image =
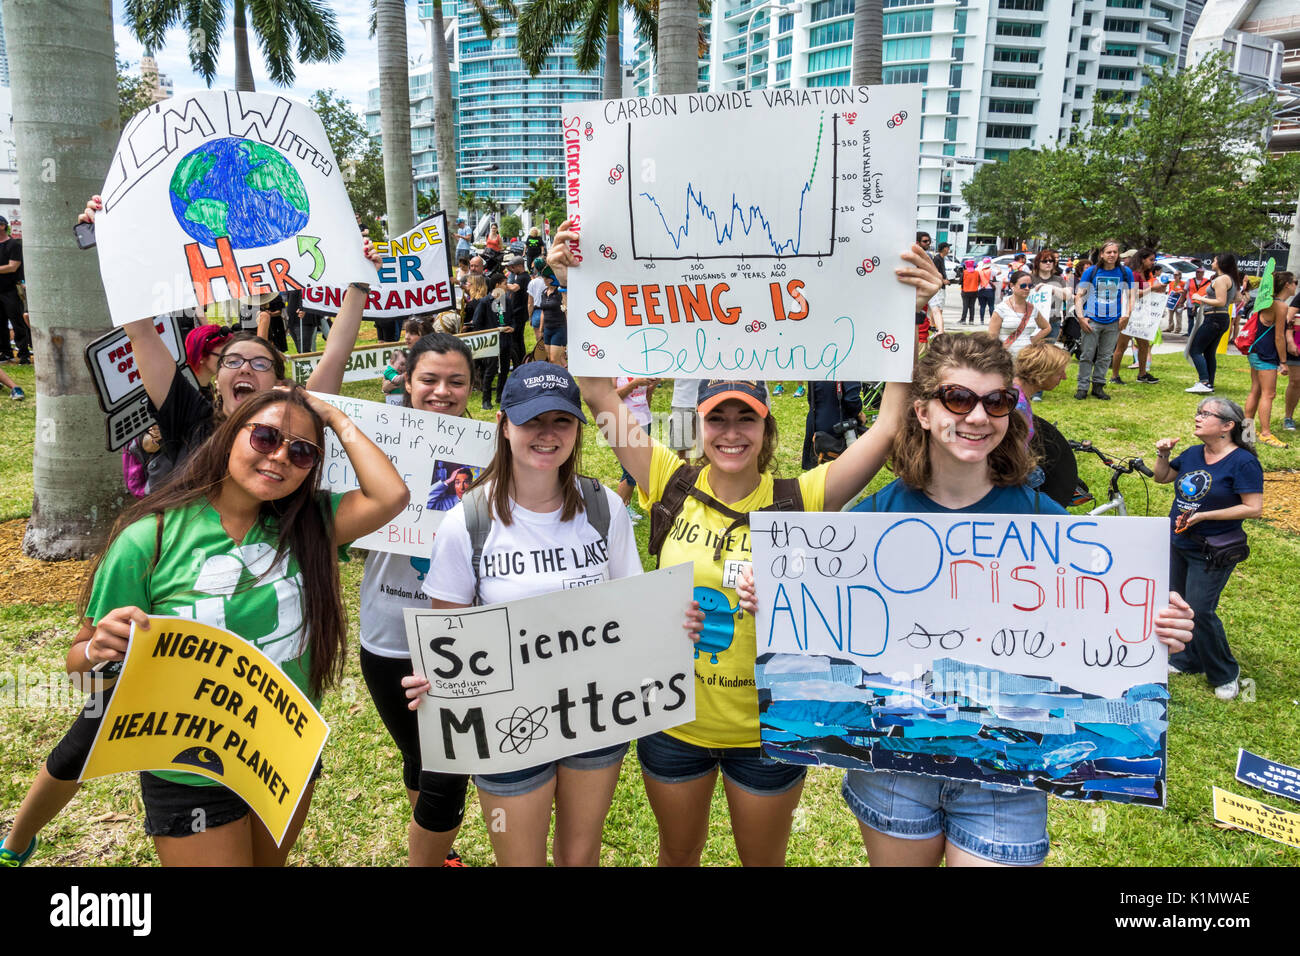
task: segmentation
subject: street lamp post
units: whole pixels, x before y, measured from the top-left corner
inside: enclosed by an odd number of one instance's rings
[[[771,8],[773,14],[797,13],[801,11],[803,5],[797,2],[788,4],[774,0],[767,0],[753,8],[745,21],[745,26],[741,33],[746,39],[746,49],[744,79],[743,90],[750,90],[750,57],[752,53],[749,40],[750,26],[755,15],[762,9]]]

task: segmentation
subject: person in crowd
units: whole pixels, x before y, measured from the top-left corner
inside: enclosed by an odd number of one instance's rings
[[[660,380],[656,378],[636,377],[618,377],[613,381],[619,397],[627,407],[632,417],[646,434],[650,434],[652,416],[650,406],[654,391]],[[642,515],[634,510],[631,503],[632,496],[637,486],[635,480],[624,467],[616,491],[634,524],[642,520]]]
[[[910,387],[911,406],[893,437],[891,462],[898,478],[854,507],[859,512],[1065,515],[1064,508],[1024,485],[1034,463],[1027,446],[1026,421],[1015,411],[1012,358],[995,336],[977,334],[936,336],[920,359]],[[904,772],[851,769],[846,775],[841,794],[858,820],[871,866],[995,865],[1041,865],[1049,849],[1046,794],[1030,790],[1007,791]],[[1156,613],[1155,635],[1175,652],[1186,647],[1192,617],[1181,597],[1171,593],[1169,606]],[[741,576],[741,608],[751,615],[759,606],[751,572]]]
[[[1274,299],[1270,305],[1258,311],[1258,323],[1256,336],[1246,352],[1250,366],[1251,388],[1245,406],[1245,422],[1250,423],[1258,412],[1259,425],[1256,441],[1274,448],[1285,449],[1288,445],[1273,435],[1271,428],[1271,413],[1275,397],[1278,374],[1287,376],[1289,369],[1283,358],[1287,355],[1286,318],[1292,298],[1298,293],[1295,276],[1289,271],[1280,271],[1273,274]]]
[[[297,387],[264,391],[241,403],[165,485],[122,514],[89,578],[81,599],[82,624],[67,655],[67,672],[80,675],[124,658],[133,625],[147,633],[150,615],[182,616],[227,629],[260,647],[315,704],[342,672],[345,656],[346,617],[340,592],[337,553],[353,539],[376,530],[405,507],[410,493],[386,456],[338,410]],[[146,826],[163,866],[284,865],[309,809],[314,784],[309,785],[280,846],[238,795],[206,777],[161,770],[140,775]],[[85,712],[43,766],[6,839],[5,850],[24,859],[35,849],[37,832],[78,789],[77,777],[99,723],[99,701],[93,697]],[[318,492],[326,427],[338,436],[360,487],[343,495]],[[200,600],[213,558],[235,566],[254,581],[218,602]],[[246,556],[260,545],[269,559],[250,562]]]
[[[1242,520],[1261,517],[1263,505],[1263,472],[1257,457],[1243,434],[1244,412],[1235,402],[1215,395],[1201,400],[1194,418],[1194,434],[1201,442],[1171,459],[1178,438],[1162,438],[1156,442],[1157,460],[1153,469],[1156,482],[1174,484],[1175,495],[1171,510],[1170,587],[1185,594],[1195,612],[1194,638],[1182,652],[1169,656],[1171,673],[1204,673],[1218,700],[1229,701],[1238,696],[1240,668],[1231,651],[1223,624],[1217,614],[1218,601],[1235,565],[1249,553]]]
[[[1041,286],[1049,287],[1052,296],[1049,323],[1049,332],[1046,341],[1053,342],[1057,341],[1063,324],[1065,303],[1071,298],[1066,281],[1059,268],[1059,254],[1051,248],[1045,248],[1036,254],[1030,265],[1031,290]]]
[[[988,333],[1003,341],[1004,346],[1013,357],[1027,345],[1039,343],[1046,339],[1050,331],[1049,322],[1043,315],[1028,299],[1032,281],[1029,273],[1022,271],[1012,272],[1009,281],[1011,293],[999,303],[989,323]]]
[[[1082,330],[1076,399],[1081,400],[1088,398],[1090,381],[1092,397],[1103,400],[1111,399],[1104,389],[1107,371],[1119,334],[1119,329],[1131,310],[1133,274],[1127,267],[1120,264],[1120,247],[1118,241],[1111,239],[1103,243],[1096,262],[1083,271],[1075,291],[1075,311]]]
[[[1073,499],[1078,476],[1075,456],[1067,441],[1051,422],[1035,416],[1031,402],[1040,401],[1043,393],[1054,389],[1066,378],[1070,356],[1065,350],[1044,342],[1025,347],[1014,357],[1015,373],[1014,383],[1018,396],[1015,410],[1025,418],[1028,430],[1030,450],[1040,463],[1031,473],[1027,483],[1065,508]]]
[[[1241,277],[1237,269],[1236,257],[1231,253],[1221,253],[1213,258],[1212,277],[1207,291],[1189,295],[1190,304],[1202,307],[1201,320],[1189,344],[1189,353],[1198,375],[1198,382],[1184,391],[1194,394],[1213,394],[1217,362],[1217,347],[1225,332],[1229,331],[1231,320],[1229,308],[1237,299],[1241,286]]]
[[[0,361],[10,362],[14,360],[14,348],[17,347],[17,364],[31,364],[31,338],[29,320],[26,314],[21,289],[24,280],[22,240],[12,235],[7,218],[0,216]],[[10,327],[13,335],[11,343]]]
[[[464,218],[458,218],[455,232],[457,239],[456,255],[458,258],[463,257],[467,258],[473,255],[473,248],[472,244],[473,236],[473,232],[467,225]]]
[[[806,419],[805,434],[801,458],[801,466],[806,472],[819,464],[814,437],[817,432],[835,434],[836,427],[850,422],[866,427],[866,417],[861,395],[862,383],[857,381],[834,382],[814,381],[809,383],[808,397],[809,409]]]
[[[487,276],[483,284],[488,293],[477,299],[469,331],[481,332],[500,329],[497,355],[477,360],[476,365],[482,389],[483,410],[493,409],[492,399],[493,385],[497,383],[497,403],[500,404],[506,378],[503,374],[498,377],[503,357],[508,363],[510,346],[510,330],[502,327],[506,290],[506,278],[501,272],[493,272]]]
[[[1150,340],[1132,339],[1123,332],[1122,323],[1111,363],[1110,384],[1124,384],[1119,372],[1130,343],[1135,341],[1137,350],[1137,382],[1144,384],[1156,384],[1160,380],[1150,373]],[[1149,248],[1142,248],[1134,253],[1127,265],[1134,279],[1128,294],[1130,300],[1125,312],[1125,322],[1137,299],[1155,288],[1155,281],[1159,271],[1156,266],[1156,252]]]
[[[977,270],[979,283],[977,295],[979,307],[979,323],[983,325],[986,321],[986,310],[990,318],[996,306],[996,291],[994,273],[994,268],[991,257],[984,256]]]
[[[220,368],[220,353],[235,331],[233,327],[210,324],[198,325],[186,335],[185,342],[186,363],[195,377],[205,397],[212,399],[211,385]]]
[[[698,865],[707,836],[709,813],[719,769],[723,779],[737,851],[744,865],[783,865],[794,812],[801,793],[806,767],[765,761],[761,756],[754,672],[756,638],[752,615],[733,616],[736,608],[727,568],[750,560],[749,534],[729,532],[743,525],[749,512],[773,505],[777,487],[770,470],[777,443],[776,423],[762,382],[734,380],[704,380],[696,396],[704,468],[684,471],[677,456],[644,434],[621,402],[609,378],[583,378],[583,394],[620,461],[636,481],[645,507],[661,504],[671,483],[685,482],[678,518],[682,527],[713,528],[716,545],[701,535],[665,534],[658,555],[663,567],[689,561],[695,566],[696,594],[725,628],[724,638],[697,647],[696,720],[639,740],[637,748],[648,797],[660,829],[660,865]],[[801,502],[803,510],[837,510],[859,493],[885,461],[891,433],[901,415],[903,384],[888,385],[879,423],[834,461],[782,483],[781,504]],[[923,311],[941,282],[931,260],[918,245],[910,247],[897,278],[916,290],[916,311]],[[563,280],[571,260],[567,223],[558,231],[549,260]]]
[[[479,563],[475,563],[467,501],[448,511],[439,527],[429,564],[438,571],[425,588],[437,610],[518,600],[564,588],[563,571],[521,575],[509,573],[509,562],[489,560],[494,555],[563,545],[604,558],[587,565],[583,573],[610,580],[642,573],[631,522],[614,493],[579,473],[582,441],[580,425],[586,421],[577,385],[564,367],[536,362],[510,376],[498,416],[500,425],[494,456],[470,495],[482,489],[491,521]],[[555,821],[553,855],[556,866],[598,866],[602,831],[628,745],[623,743],[513,772],[474,775],[498,866],[545,866],[552,815]],[[402,679],[414,709],[430,688],[423,674]],[[609,518],[606,530],[592,525],[593,496],[600,496]],[[665,635],[665,641],[683,639],[678,635]]]
[[[1182,334],[1183,328],[1183,315],[1186,298],[1187,283],[1181,272],[1175,271],[1166,285],[1168,296],[1166,302],[1165,333]]]
[[[962,312],[959,324],[975,324],[976,304],[980,287],[980,275],[974,259],[966,259],[963,263],[963,268],[961,279]]]
[[[526,263],[532,263],[539,259],[544,259],[545,247],[538,227],[534,226],[529,231],[527,239],[525,241],[525,250],[524,254]]]
[[[14,380],[0,368],[0,385],[10,390],[11,399],[15,401],[21,401],[25,399],[25,392]]]
[[[509,329],[508,348],[503,345],[500,373],[503,383],[511,371],[523,363],[526,348],[524,332],[529,320],[527,262],[521,255],[511,255],[505,259],[506,274],[504,323]]]
[[[1289,302],[1285,324],[1285,359],[1288,370],[1288,383],[1284,399],[1285,405],[1284,430],[1296,431],[1295,415],[1297,404],[1300,400],[1300,326],[1296,319],[1300,314],[1300,292]]]
[[[406,381],[407,361],[405,351],[398,349],[393,352],[389,362],[383,371],[383,380],[381,384],[381,389],[385,396],[385,403],[396,406],[402,406],[406,404]]]
[[[402,777],[412,812],[408,828],[408,861],[411,866],[461,866],[453,845],[463,820],[469,777],[462,774],[445,774],[422,770],[417,714],[409,706],[401,680],[413,673],[403,614],[406,607],[429,607],[432,569],[428,559],[372,550],[367,556],[360,591],[360,658],[362,675],[384,725],[401,754]],[[450,334],[434,333],[420,338],[408,351],[408,408],[459,418],[466,417],[473,379],[471,351],[464,341]],[[451,508],[460,499],[453,481]]]
[[[539,334],[547,349],[549,361],[553,364],[567,367],[567,317],[564,306],[561,288],[554,271],[548,266],[542,270],[541,277],[545,284],[536,303],[541,313]]]
[[[503,251],[503,243],[497,223],[494,220],[489,227],[489,233],[485,241],[486,248],[499,254]]]

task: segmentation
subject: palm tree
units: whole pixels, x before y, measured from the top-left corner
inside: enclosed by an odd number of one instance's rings
[[[482,199],[474,191],[461,191],[459,194],[459,203],[461,210],[468,214],[472,224],[476,214],[482,207]]]
[[[413,176],[405,0],[375,0],[373,33],[377,34],[378,46],[381,138],[383,147],[387,228],[390,235],[400,235],[414,226],[415,212],[410,184]]]
[[[882,36],[883,20],[883,0],[856,0],[854,13],[851,79],[852,85],[879,85],[882,81],[883,42]]]
[[[620,98],[622,86],[620,46],[620,24],[625,0],[533,0],[523,9],[518,22],[518,46],[520,58],[534,77],[538,74],[555,47],[571,31],[579,33],[573,50],[576,67],[584,73],[597,69],[603,51],[604,61],[603,96],[607,99]],[[626,5],[636,18],[639,37],[653,44],[657,42],[656,0],[626,0]]]
[[[280,86],[291,86],[295,78],[295,63],[340,62],[344,53],[344,42],[331,6],[323,0],[233,0],[233,27],[236,63],[235,90],[251,92],[255,90],[249,54],[248,19],[258,40],[271,81]],[[227,0],[125,0],[125,22],[144,46],[161,50],[167,29],[182,24],[191,35],[189,51],[192,68],[211,86],[216,76],[222,34],[225,24]]]
[[[698,91],[699,44],[699,8],[697,0],[658,0],[658,41],[656,49],[657,77],[657,92],[661,95],[694,93]]]
[[[499,216],[504,210],[504,206],[500,201],[488,194],[484,194],[480,201],[481,207],[485,213],[491,216]]]
[[[112,326],[95,255],[78,253],[70,243],[69,222],[88,197],[102,188],[120,130],[111,7],[102,0],[4,0],[3,20],[10,67],[12,106],[24,224],[24,268],[31,292],[29,301],[37,367],[32,510],[23,545],[25,554],[50,561],[88,557],[100,548],[124,500],[119,457],[104,450],[104,420],[83,355],[85,346]]]

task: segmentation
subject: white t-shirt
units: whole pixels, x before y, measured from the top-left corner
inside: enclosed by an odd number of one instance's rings
[[[698,403],[698,396],[701,380],[679,378],[674,380],[673,391],[671,406],[675,408],[694,410]]]
[[[1016,312],[1011,297],[1007,297],[997,304],[995,311],[1001,318],[1000,341],[1005,342],[1019,327],[1024,315]],[[1032,342],[1032,337],[1040,331],[1037,322],[1038,311],[1030,304],[1029,309],[1029,317],[1022,331],[1006,349],[1013,356]]]
[[[607,547],[602,549],[598,533],[587,521],[585,511],[567,523],[560,520],[561,509],[541,514],[513,505],[511,525],[493,521],[481,556],[480,602],[494,604],[631,576],[642,572],[631,520],[616,493],[604,487],[611,516]],[[430,597],[466,606],[473,601],[475,584],[470,540],[465,521],[464,503],[447,512],[435,538],[430,563],[436,571],[424,586]]]
[[[532,299],[534,309],[537,308],[541,297],[545,290],[546,285],[545,281],[542,277],[538,276],[529,281],[527,288],[527,293]]]
[[[648,400],[648,389],[643,385],[632,390],[623,400],[637,423],[644,428],[649,427],[651,420],[651,412]],[[633,381],[633,377],[617,377],[615,387],[621,389]]]
[[[366,559],[360,591],[360,626],[362,647],[376,655],[389,658],[409,658],[403,609],[407,607],[426,609],[430,608],[430,597],[423,589],[427,579],[428,559],[371,550]]]

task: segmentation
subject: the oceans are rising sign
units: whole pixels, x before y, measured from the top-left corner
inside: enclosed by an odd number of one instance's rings
[[[314,285],[345,288],[350,281],[372,281],[376,270],[361,254],[361,241],[340,172],[319,118],[305,105],[278,95],[210,91],[150,106],[136,115],[124,129],[101,193],[105,205],[96,222],[100,267],[114,325],[225,300],[254,297]]]
[[[278,844],[282,841],[330,732],[328,726],[307,697],[278,666],[252,644],[227,631],[184,618],[151,616],[149,630],[134,628],[123,667],[79,780],[138,770],[196,773],[234,790],[256,812]]]
[[[405,609],[407,635],[416,672],[425,674],[431,685],[418,710],[423,768],[456,773],[504,773],[627,741],[694,719],[693,648],[680,625],[692,591],[692,568],[686,564],[649,573],[504,604],[458,610]]]
[[[915,292],[896,281],[894,269],[914,237],[920,118],[920,86],[735,91],[582,103],[563,117],[569,219],[581,233],[568,288],[569,358],[574,374],[668,377],[906,381],[910,378]]]
[[[1102,519],[1046,516],[756,513],[751,518],[758,599],[756,672],[763,746],[768,755],[788,762],[893,770],[1032,788],[1066,798],[1164,805],[1167,651],[1153,634],[1154,614],[1168,602],[1168,522],[1161,518]]]
[[[370,288],[363,314],[369,318],[437,312],[455,308],[455,285],[451,278],[452,260],[450,247],[446,241],[445,213],[438,212],[399,237],[373,242],[374,249],[383,259],[376,276],[370,280]],[[344,284],[310,284],[304,292],[303,307],[333,313],[339,309],[348,285]]]
[[[386,525],[352,543],[357,547],[406,555],[427,560],[432,550],[433,536],[444,512],[455,506],[481,470],[491,459],[496,441],[497,425],[375,402],[319,393],[316,397],[342,410],[352,422],[390,458],[412,493],[407,507]],[[322,482],[330,491],[344,492],[360,487],[344,447],[332,430],[327,430]]]

